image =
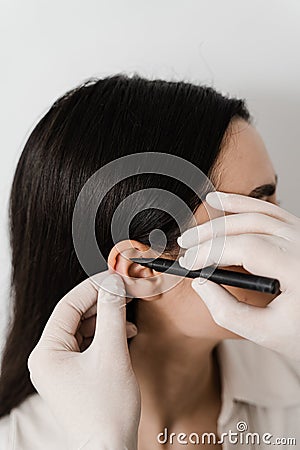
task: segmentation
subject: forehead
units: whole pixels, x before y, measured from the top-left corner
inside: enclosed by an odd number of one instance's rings
[[[271,161],[263,141],[255,127],[243,120],[237,119],[231,124],[226,135],[221,153],[215,166],[215,178],[216,188],[227,192],[238,193],[247,195],[254,189],[259,186],[269,183],[274,183],[275,179],[275,172]]]

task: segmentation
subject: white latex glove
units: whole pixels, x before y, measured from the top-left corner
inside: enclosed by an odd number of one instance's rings
[[[239,213],[216,218],[199,226],[186,230],[178,240],[179,245],[187,249],[184,255],[179,261],[182,266],[191,270],[196,270],[209,265],[229,266],[233,265],[242,266],[253,274],[275,278],[279,280],[281,293],[265,309],[241,303],[223,287],[209,280],[195,279],[192,283],[193,288],[200,296],[207,306],[215,322],[221,326],[249,340],[300,361],[300,219],[276,205],[257,199],[235,194],[217,193],[208,193],[205,201],[214,208],[220,209],[220,200],[225,211],[232,213]],[[213,240],[216,246],[224,247],[221,257],[216,262],[210,252],[210,246]],[[224,241],[224,227],[227,235]],[[212,221],[214,221],[214,226],[212,231]]]
[[[104,272],[86,280],[71,291],[57,304],[44,330],[40,340],[30,356],[28,362],[32,383],[52,411],[58,422],[63,426],[70,449],[109,450],[137,449],[137,435],[140,416],[140,392],[132,367],[126,337],[126,309],[125,290],[122,278],[117,275]],[[97,301],[97,311],[95,335],[89,347],[80,353],[80,347],[86,335],[92,333],[87,329],[95,327],[87,322],[93,320],[92,315]],[[134,331],[129,326],[130,336],[134,335]],[[85,314],[90,317],[84,321]],[[91,280],[96,280],[98,285]]]

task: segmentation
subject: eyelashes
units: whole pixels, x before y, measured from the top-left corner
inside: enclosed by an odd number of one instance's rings
[[[263,201],[265,201],[269,203],[276,204],[274,205],[280,206],[282,202],[281,201],[280,199],[273,200],[273,201],[269,199],[270,198],[266,196],[263,196],[259,197],[253,197]],[[251,195],[250,197],[252,197]]]

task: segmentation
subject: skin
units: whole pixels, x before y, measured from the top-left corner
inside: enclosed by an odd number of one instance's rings
[[[138,335],[131,341],[130,350],[132,364],[140,386],[142,399],[142,411],[139,429],[139,450],[154,450],[162,447],[156,441],[156,435],[167,426],[169,433],[217,432],[216,425],[221,406],[221,388],[218,364],[213,352],[214,347],[224,339],[240,339],[240,337],[216,324],[201,299],[192,288],[190,279],[185,278],[173,288],[157,295],[150,296],[157,284],[167,288],[174,279],[171,275],[159,274],[152,270],[130,262],[127,257],[140,256],[145,249],[140,243],[124,241],[112,249],[108,262],[111,268],[123,276],[127,291],[133,296],[141,298],[137,307],[137,319]],[[275,183],[275,172],[262,139],[254,127],[239,119],[234,121],[231,125],[215,168],[215,185],[219,191],[248,195],[259,186],[270,183]],[[270,295],[226,287],[238,300],[261,306],[267,305],[272,299]],[[209,216],[214,217],[219,213],[203,203],[194,214],[198,224],[205,223]],[[171,445],[166,443],[165,449],[181,449],[182,445],[175,442]],[[261,199],[276,203],[276,194]],[[242,268],[230,267],[230,269],[246,271]],[[195,448],[193,444],[185,448]]]

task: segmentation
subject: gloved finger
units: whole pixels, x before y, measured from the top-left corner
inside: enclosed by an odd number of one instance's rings
[[[270,321],[272,321],[272,312],[270,307],[261,308],[240,302],[223,287],[211,281],[200,278],[192,280],[192,286],[204,302],[209,310],[214,320],[218,325],[231,331],[242,337],[249,339],[257,343],[262,343],[265,338],[265,333],[269,326]]]
[[[75,337],[77,341],[78,345],[78,349],[77,351],[81,349],[84,338],[82,334],[78,331],[77,331],[75,335]]]
[[[96,315],[95,315],[83,320],[80,325],[78,331],[84,338],[91,337],[93,337],[95,332],[96,322]]]
[[[184,248],[189,248],[205,241],[219,236],[252,233],[260,233],[279,236],[287,239],[292,233],[291,226],[282,221],[261,213],[240,213],[238,214],[233,214],[222,217],[219,217],[193,228],[186,230],[178,240],[179,245]]]
[[[83,320],[80,325],[77,334],[76,332],[76,337],[80,346],[83,338],[93,338],[95,333],[96,323],[96,319],[97,315],[95,313],[94,315],[88,318]],[[126,321],[126,327],[127,339],[134,337],[137,333],[137,328],[132,322]]]
[[[131,338],[137,335],[138,331],[136,325],[134,323],[127,321],[126,322],[126,329],[127,339]]]
[[[251,273],[258,275],[269,277],[278,278],[280,282],[281,290],[286,289],[288,285],[288,281],[289,271],[286,270],[286,266],[290,263],[290,251],[288,251],[290,243],[286,240],[276,236],[272,236],[252,234],[243,234],[217,238],[203,243],[198,246],[192,247],[185,251],[184,256],[179,258],[179,264],[189,270],[196,270],[210,265],[227,266],[242,266]]]
[[[83,318],[87,319],[88,318],[97,314],[97,302],[94,303],[84,315]],[[126,297],[126,304],[131,302],[134,299],[131,297]],[[96,282],[97,289],[98,291],[98,285]],[[95,279],[95,276],[94,277]]]
[[[128,353],[126,330],[126,302],[125,298],[126,294],[124,283],[121,277],[118,274],[114,273],[109,275],[101,282],[98,294],[96,328],[94,338],[90,348],[93,348],[96,353],[102,358],[114,356],[114,358],[121,358]]]
[[[225,211],[234,213],[251,212],[263,213],[288,223],[294,224],[299,223],[299,219],[295,216],[277,205],[272,203],[244,195],[224,193],[215,191],[208,193],[205,200],[211,206],[216,209],[222,209]]]
[[[93,316],[96,316],[97,312],[97,302],[94,303],[96,304],[93,304],[83,316],[83,319],[87,319]]]
[[[56,305],[43,331],[39,344],[48,349],[57,350],[74,351],[78,351],[78,344],[75,335],[78,329],[82,317],[91,306],[96,302],[98,293],[94,284],[89,277],[74,288],[63,297]],[[101,280],[107,276],[107,272],[99,274],[98,279]]]

